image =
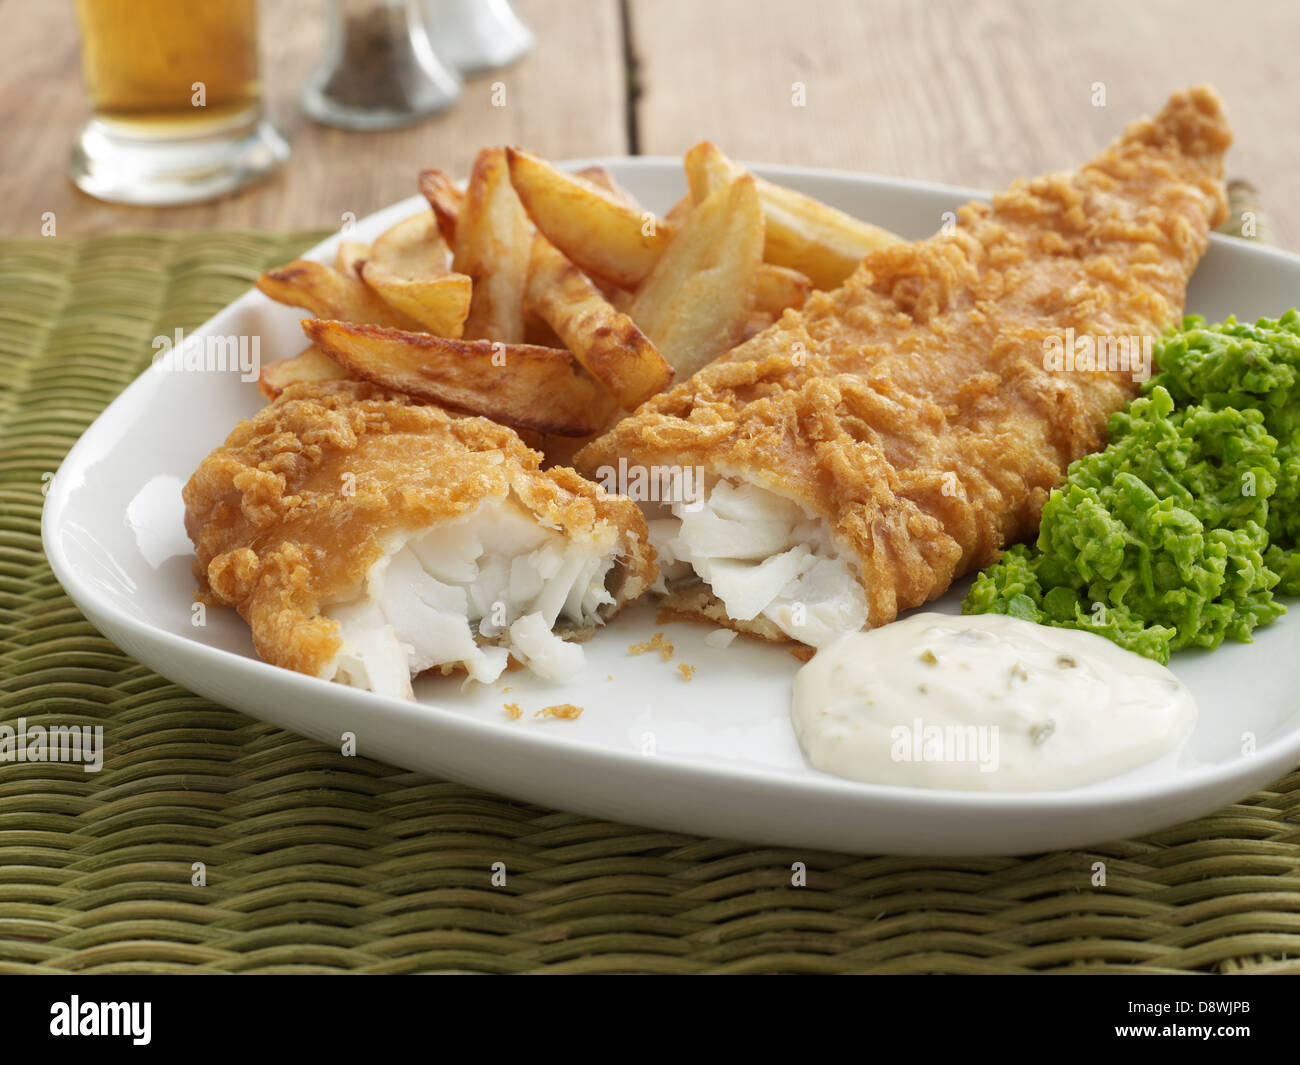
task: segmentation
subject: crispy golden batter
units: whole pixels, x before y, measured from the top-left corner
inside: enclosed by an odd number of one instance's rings
[[[273,403],[235,428],[225,444],[207,457],[185,487],[186,528],[197,549],[196,575],[203,595],[237,609],[251,627],[257,652],[268,662],[318,676],[340,650],[339,623],[321,616],[321,608],[358,597],[369,567],[384,555],[392,538],[468,514],[487,501],[511,497],[545,525],[578,542],[604,542],[614,537],[621,557],[611,592],[618,605],[640,594],[656,575],[643,518],[636,506],[563,468],[539,471],[540,458],[511,430],[479,417],[459,417],[367,383],[346,381],[292,385]]]
[[[838,545],[857,560],[874,626],[943,593],[956,577],[993,561],[1002,547],[1035,531],[1042,505],[1070,461],[1103,445],[1107,418],[1138,389],[1127,372],[1054,372],[1044,368],[1044,340],[1072,327],[1077,334],[1156,335],[1180,317],[1186,284],[1226,207],[1220,176],[1230,133],[1216,93],[1199,88],[1175,95],[1156,119],[1133,123],[1120,140],[1079,171],[1018,182],[989,204],[967,204],[952,232],[871,253],[843,287],[810,297],[806,305],[668,392],[651,400],[576,456],[577,467],[590,471],[623,457],[638,464],[701,464],[717,475],[748,480],[796,501],[828,522]]]

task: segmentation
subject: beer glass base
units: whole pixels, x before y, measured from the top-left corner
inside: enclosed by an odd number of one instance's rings
[[[68,164],[68,174],[80,190],[103,201],[137,205],[169,206],[214,200],[271,175],[290,155],[289,145],[268,120],[260,119],[236,128],[187,137],[138,135],[101,118],[92,118],[85,126],[74,145]]]

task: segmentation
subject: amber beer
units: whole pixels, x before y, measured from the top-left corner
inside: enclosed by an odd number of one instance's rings
[[[85,80],[93,112],[71,147],[67,173],[82,191],[105,201],[143,205],[173,205],[213,200],[271,175],[289,156],[289,145],[263,113],[257,32],[257,0],[78,0]]]
[[[260,88],[258,79],[257,0],[76,0],[82,33],[84,75],[96,118],[137,136],[191,134],[257,121],[260,114]]]

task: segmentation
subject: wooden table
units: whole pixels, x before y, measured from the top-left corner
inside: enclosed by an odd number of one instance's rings
[[[264,0],[263,45],[271,111],[293,143],[293,159],[276,179],[216,203],[188,208],[146,209],[103,205],[77,192],[63,174],[68,150],[86,108],[73,5],[49,0],[0,0],[0,122],[0,232],[38,235],[43,212],[54,210],[60,235],[147,227],[333,227],[348,210],[359,216],[415,191],[416,169],[434,164],[462,177],[478,146],[513,142],[555,158],[636,152],[675,155],[707,136],[741,159],[849,168],[989,188],[1001,187],[1016,175],[1074,166],[1112,138],[1129,119],[1157,108],[1171,90],[1204,81],[1216,85],[1228,103],[1238,138],[1229,173],[1251,179],[1260,191],[1274,242],[1300,250],[1300,139],[1293,128],[1298,93],[1290,70],[1300,31],[1300,5],[1290,0],[1255,0],[1226,7],[1211,0],[1090,0],[1085,4],[1031,0],[708,0],[517,0],[517,8],[539,37],[536,51],[511,69],[471,79],[457,107],[412,129],[374,135],[320,128],[297,112],[296,94],[321,45],[324,0]],[[506,107],[492,106],[492,85],[506,86]],[[1093,106],[1094,84],[1105,84],[1105,106]]]

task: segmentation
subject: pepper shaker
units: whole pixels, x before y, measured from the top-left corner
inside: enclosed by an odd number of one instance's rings
[[[315,120],[330,125],[359,130],[379,130],[411,124],[450,106],[461,96],[460,76],[437,56],[428,36],[422,0],[329,0],[327,38],[321,60],[309,78],[301,96],[302,109]]]

